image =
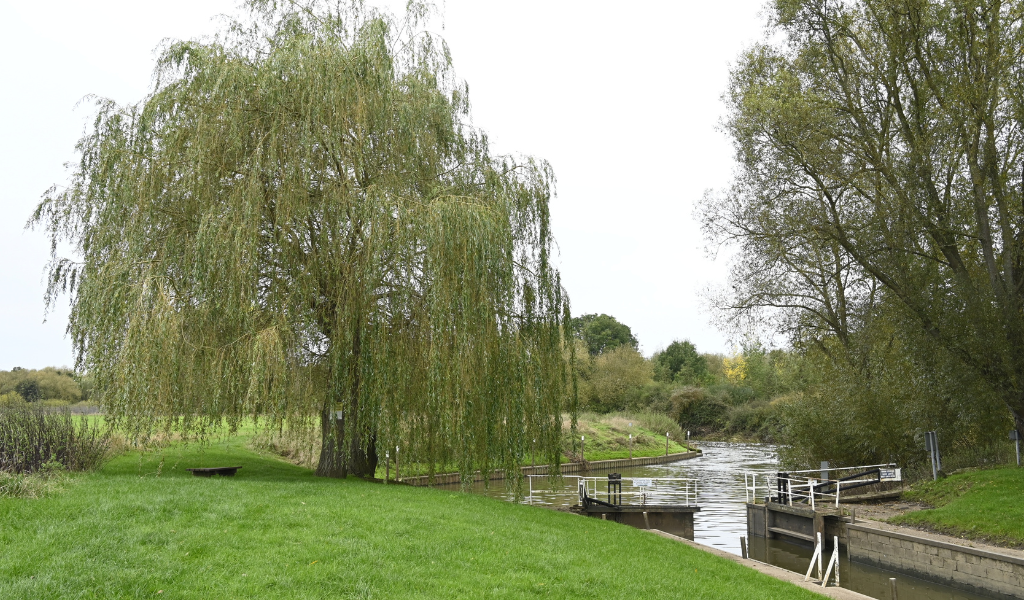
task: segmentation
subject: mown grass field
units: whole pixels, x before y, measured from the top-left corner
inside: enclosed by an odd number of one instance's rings
[[[0,598],[601,598],[720,598],[799,599],[819,596],[678,543],[609,522],[460,493],[360,481],[319,479],[306,469],[248,450],[242,437],[213,444],[201,453],[197,447],[173,448],[160,454],[120,456],[95,473],[72,476],[57,493],[35,500],[8,498],[0,501]],[[195,478],[183,470],[187,466],[243,465],[236,478]]]
[[[909,513],[891,520],[896,523],[927,527],[948,534],[977,539],[984,539],[997,543],[1024,547],[1024,468],[1013,467],[970,471],[954,474],[937,481],[928,481],[917,484],[904,494],[904,498],[931,504],[937,508]]]

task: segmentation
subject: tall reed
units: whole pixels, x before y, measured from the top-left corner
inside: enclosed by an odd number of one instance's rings
[[[93,419],[75,416],[66,408],[51,408],[28,405],[0,407],[0,470],[9,473],[32,473],[57,467],[70,471],[84,471],[98,467],[107,454],[110,440],[109,431],[102,427]]]

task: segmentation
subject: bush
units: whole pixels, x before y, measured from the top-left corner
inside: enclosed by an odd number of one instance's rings
[[[0,407],[11,406],[25,406],[25,399],[16,391],[11,391],[6,393],[0,394]]]
[[[773,441],[777,439],[780,427],[780,417],[777,403],[758,400],[753,402],[734,406],[729,409],[726,416],[726,430],[730,433],[751,435],[764,441]]]
[[[704,433],[721,429],[725,422],[725,416],[730,406],[718,395],[713,395],[703,388],[691,387],[676,389],[671,398],[674,416],[681,427],[691,431]]]
[[[72,416],[69,410],[36,406],[22,406],[10,405],[0,407],[0,471],[17,474],[32,473],[58,467],[70,471],[90,470],[98,467],[106,456],[109,448],[109,431],[103,433],[98,425],[93,425],[88,419]]]

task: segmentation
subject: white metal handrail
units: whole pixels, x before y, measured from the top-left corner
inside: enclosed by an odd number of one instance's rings
[[[758,496],[757,492],[758,489],[757,480],[758,473],[748,472],[744,472],[744,485],[745,489],[746,503],[751,504],[756,504]],[[768,474],[763,474],[764,486],[767,492],[766,496],[771,496],[771,491],[770,478]]]
[[[791,506],[795,500],[799,502],[805,502],[815,509],[817,499],[828,500],[827,504],[834,504],[838,509],[840,502],[841,481],[835,480],[821,480],[813,478],[804,478],[799,476],[786,478],[776,477],[776,482],[782,481],[786,483],[785,491],[787,503]],[[829,493],[815,490],[816,488],[825,487],[831,484],[835,486],[835,493]]]
[[[807,503],[813,508],[819,503],[824,502],[839,507],[841,490],[879,482],[902,480],[900,470],[893,463],[878,465],[869,465],[849,467],[839,467],[781,472],[765,479],[769,497],[792,505],[794,501]],[[744,486],[748,501],[756,502],[757,492],[756,474],[748,472],[745,476]],[[878,479],[863,478],[847,479],[842,477],[842,472],[853,473],[868,471],[879,468]],[[826,474],[825,478],[812,477],[806,474]]]
[[[642,505],[654,505],[681,504],[689,506],[697,505],[697,479],[672,477],[625,477],[611,482],[621,484],[621,490],[609,493],[608,488],[600,489],[599,483],[608,483],[607,477],[590,477],[563,475],[562,479],[577,479],[577,488],[575,492],[568,490],[534,490],[533,477],[548,477],[548,475],[528,475],[529,485],[528,501],[532,504],[534,499],[541,499],[546,496],[562,496],[571,494],[581,496],[585,492],[588,497],[610,502],[612,497],[639,498]]]

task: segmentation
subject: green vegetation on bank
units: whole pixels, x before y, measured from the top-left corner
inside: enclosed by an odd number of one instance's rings
[[[1024,544],[1024,474],[1024,469],[1015,466],[980,470],[973,469],[953,474],[935,481],[927,481],[916,484],[904,494],[904,498],[930,504],[936,508],[912,512],[890,520],[895,523],[924,527],[952,535],[984,540],[999,544],[1019,546]]]
[[[580,407],[593,413],[628,412],[658,413],[665,416],[682,429],[702,439],[733,438],[778,442],[786,402],[809,387],[809,379],[801,355],[791,351],[767,349],[755,342],[746,343],[732,356],[702,353],[689,341],[677,340],[647,358],[639,352],[638,344],[629,327],[608,315],[585,314],[574,320]]]
[[[616,413],[602,415],[586,413],[579,416],[578,429],[581,435],[585,436],[584,459],[590,461],[630,458],[630,435],[632,435],[632,457],[637,458],[665,455],[666,451],[666,431],[669,435],[668,453],[686,452],[688,449],[684,441],[684,435],[679,426],[668,416],[657,413],[648,412],[636,414]],[[578,454],[573,452],[571,442],[575,441],[576,450],[579,450],[579,440],[569,440],[567,431],[564,443],[566,459],[573,460],[578,458]]]
[[[312,471],[248,451],[240,437],[206,447],[177,447],[144,456],[129,454],[112,460],[98,472],[71,476],[63,491],[39,500],[0,499],[0,598],[112,597],[209,598],[624,598],[817,598],[814,594],[678,543],[613,523],[463,493],[315,477]],[[183,468],[231,464],[243,466],[235,478],[194,478]]]

